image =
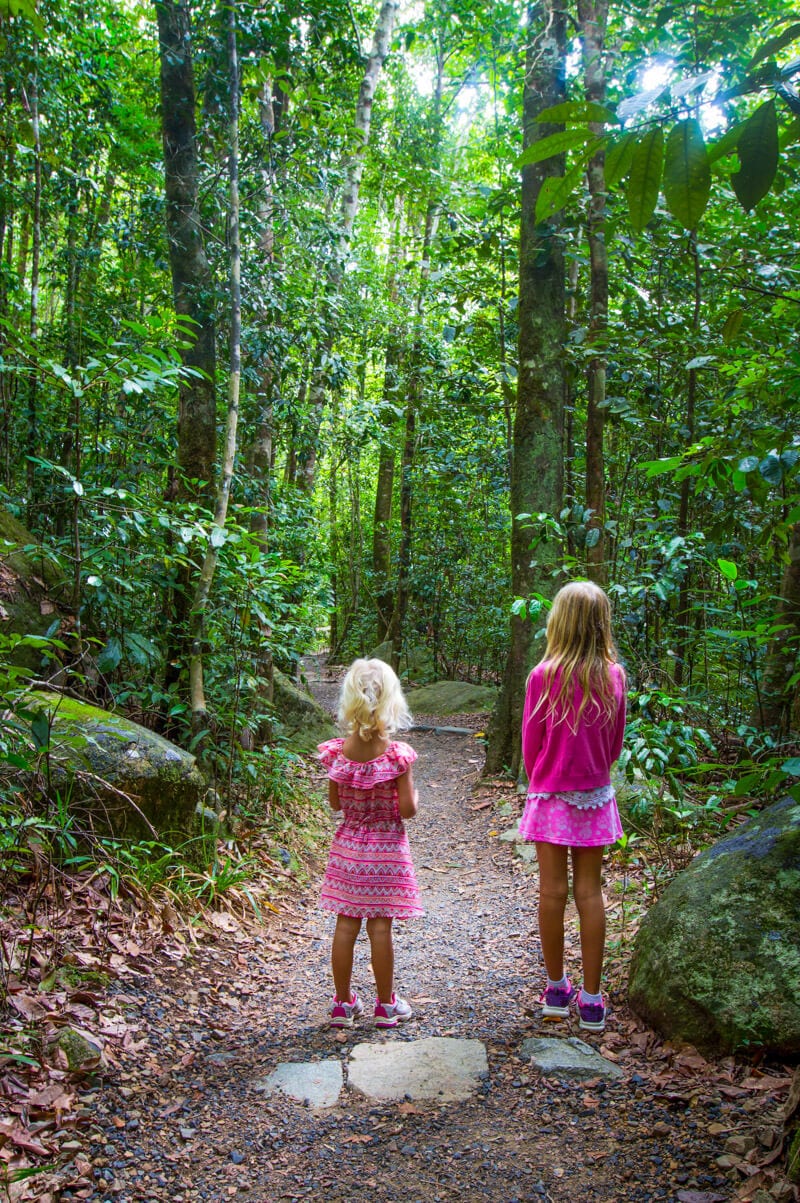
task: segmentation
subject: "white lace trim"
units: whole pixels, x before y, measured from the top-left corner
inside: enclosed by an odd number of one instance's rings
[[[580,810],[598,809],[606,805],[615,798],[613,785],[609,784],[604,786],[589,790],[560,791],[551,793],[537,792],[529,795],[528,800],[542,800],[557,799]]]

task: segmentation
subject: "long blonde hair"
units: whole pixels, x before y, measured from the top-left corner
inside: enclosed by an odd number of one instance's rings
[[[355,659],[342,683],[339,701],[338,718],[343,729],[349,734],[357,733],[365,742],[377,737],[386,740],[399,731],[408,730],[413,721],[399,681],[391,667],[380,659]]]
[[[612,721],[616,712],[616,699],[609,665],[619,663],[612,635],[610,603],[606,593],[591,581],[575,581],[564,586],[555,596],[547,619],[545,655],[540,663],[545,666],[543,691],[536,708],[546,705],[551,716],[560,709],[562,713],[558,721],[568,720],[573,732],[577,727],[589,704],[608,722]],[[583,694],[578,710],[574,712],[574,687],[576,682],[580,685]],[[556,692],[555,685],[559,672],[560,676]]]

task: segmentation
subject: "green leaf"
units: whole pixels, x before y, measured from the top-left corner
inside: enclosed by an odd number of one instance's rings
[[[613,110],[593,102],[584,102],[566,101],[550,107],[542,111],[536,118],[537,123],[590,123],[601,124],[618,121]]]
[[[783,466],[779,458],[775,454],[770,454],[759,463],[758,468],[760,474],[769,484],[778,485],[783,480]]]
[[[617,107],[617,115],[620,120],[626,120],[642,111],[662,96],[667,90],[668,84],[663,84],[658,86],[644,90],[620,102]]]
[[[596,137],[589,129],[578,129],[564,130],[537,140],[533,144],[526,148],[516,161],[516,166],[520,168],[532,164],[540,162],[578,146],[583,145],[590,141],[596,141]]]
[[[682,465],[683,461],[683,456],[677,456],[653,461],[643,462],[637,466],[644,470],[648,479],[673,471]]]
[[[793,776],[800,776],[800,757],[793,757],[783,763],[781,766],[782,771]]]
[[[537,223],[544,222],[552,219],[558,212],[564,208],[567,201],[574,190],[581,183],[585,170],[585,163],[581,163],[562,176],[554,176],[546,178],[542,183],[536,205],[535,218]]]
[[[716,356],[712,355],[700,355],[702,356],[697,356],[690,360],[686,365],[686,370],[697,370],[705,367],[712,363],[716,360]]]
[[[757,469],[759,462],[758,457],[752,455],[743,458],[739,464],[739,471],[746,473],[752,472]]]
[[[743,324],[744,316],[744,311],[741,307],[730,312],[727,317],[722,330],[722,336],[723,342],[727,345],[735,341],[740,333]]]
[[[605,157],[605,182],[607,188],[612,188],[624,178],[630,168],[633,154],[637,144],[637,134],[633,131],[629,131],[610,144]]]
[[[626,195],[631,224],[637,234],[643,230],[653,215],[658,197],[663,161],[663,134],[660,126],[647,133],[638,143],[633,153]]]
[[[794,23],[781,33],[767,40],[755,54],[748,65],[747,70],[751,71],[758,63],[773,57],[785,47],[800,38],[800,23]]]
[[[706,151],[709,165],[713,165],[721,158],[731,154],[735,151],[746,124],[745,122],[735,124],[720,138],[713,142],[707,144]]]
[[[96,658],[96,664],[97,668],[101,673],[106,674],[111,672],[120,664],[122,657],[122,649],[118,639],[112,636],[107,642],[105,646]]]
[[[781,150],[799,141],[800,141],[800,116],[797,116],[781,134],[779,138],[779,146]]]
[[[686,230],[695,229],[707,206],[710,193],[710,170],[702,131],[696,119],[692,118],[681,122],[671,131],[667,141],[664,170],[664,194],[668,209]]]
[[[779,156],[777,119],[774,100],[769,100],[759,107],[747,121],[738,142],[737,149],[742,169],[731,177],[731,183],[738,200],[744,209],[749,212],[769,191],[776,174]]]
[[[719,558],[717,558],[717,564],[722,575],[728,580],[735,581],[738,576],[738,570],[737,566],[734,562]]]

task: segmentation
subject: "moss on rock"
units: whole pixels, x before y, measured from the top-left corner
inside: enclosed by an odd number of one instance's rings
[[[316,752],[317,745],[335,736],[336,729],[330,715],[309,695],[278,670],[275,669],[273,702],[280,726],[280,733],[284,735],[291,747],[302,752]]]
[[[782,1057],[800,1054],[800,998],[796,989],[800,976],[800,805],[789,797],[769,807],[696,857],[688,869],[678,876],[649,911],[637,935],[630,969],[629,1000],[633,1009],[662,1034],[686,1040],[712,1053],[762,1050]]]
[[[29,706],[45,711],[51,720],[50,769],[57,788],[62,783],[71,811],[85,813],[95,830],[122,838],[159,838],[167,842],[177,837],[181,839],[197,834],[207,786],[193,756],[161,736],[119,715],[57,693],[36,691],[30,695]]]
[[[458,681],[440,681],[411,691],[406,695],[412,713],[421,715],[426,714],[437,715],[482,713],[493,709],[497,696],[497,689],[487,686],[480,686]]]

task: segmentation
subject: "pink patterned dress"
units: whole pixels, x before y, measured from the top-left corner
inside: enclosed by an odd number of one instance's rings
[[[385,917],[407,919],[423,914],[407,836],[397,805],[397,779],[407,771],[417,758],[416,752],[404,742],[392,741],[382,755],[367,762],[351,761],[342,754],[344,739],[337,737],[318,746],[319,758],[337,785],[343,818],[334,835],[321,891],[320,906],[341,915],[359,918]]]

